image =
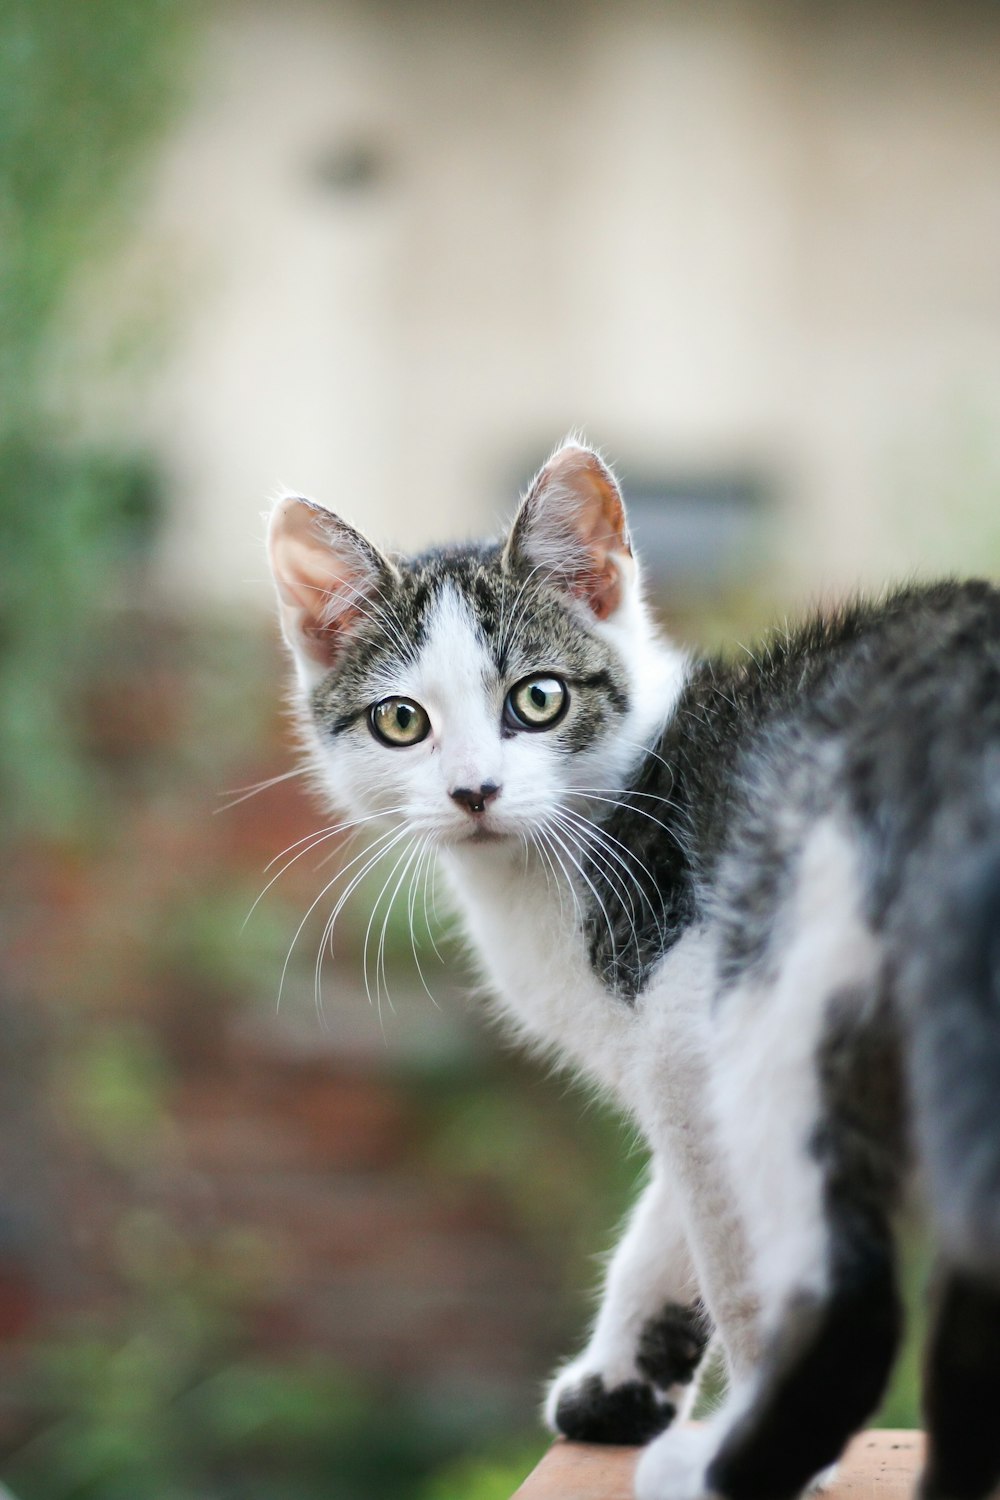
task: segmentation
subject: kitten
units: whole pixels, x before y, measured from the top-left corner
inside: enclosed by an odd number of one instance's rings
[[[353,818],[386,817],[386,845],[404,837],[435,842],[469,934],[501,1004],[527,1042],[570,1062],[615,1096],[652,1147],[652,1174],[608,1269],[602,1304],[586,1349],[555,1377],[545,1410],[552,1429],[589,1442],[648,1443],[636,1477],[640,1500],[786,1500],[832,1463],[881,1399],[900,1336],[894,1213],[909,1180],[922,1182],[940,1262],[925,1398],[931,1448],[922,1486],[927,1500],[979,1500],[1000,1480],[1000,1431],[989,1410],[1000,1368],[1000,593],[984,582],[910,589],[815,619],[739,661],[691,661],[660,637],[644,604],[619,489],[598,454],[570,441],[541,469],[504,540],[391,559],[322,506],[291,496],[276,505],[269,539],[284,632],[293,653],[312,759],[332,804]],[[711,1331],[724,1352],[730,1394],[707,1425],[682,1427]]]

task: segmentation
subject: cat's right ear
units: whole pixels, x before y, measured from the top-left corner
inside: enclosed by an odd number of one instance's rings
[[[338,664],[352,629],[364,618],[370,618],[378,591],[396,575],[392,564],[364,537],[323,505],[291,494],[278,500],[270,519],[268,546],[284,636],[292,650],[303,682],[309,686]]]

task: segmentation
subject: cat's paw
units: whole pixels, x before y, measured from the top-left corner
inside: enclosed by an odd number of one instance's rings
[[[676,1407],[652,1385],[637,1376],[614,1379],[588,1368],[584,1360],[576,1360],[559,1374],[550,1386],[545,1405],[545,1418],[550,1430],[575,1441],[629,1445],[644,1444],[668,1427],[676,1414]]]
[[[706,1484],[706,1471],[717,1445],[717,1435],[708,1427],[693,1427],[679,1426],[663,1434],[650,1444],[640,1458],[636,1473],[635,1490],[636,1500],[704,1500],[711,1494]]]
[[[834,1463],[818,1473],[810,1482],[807,1488],[806,1494],[820,1494],[834,1485],[839,1471],[839,1463]]]

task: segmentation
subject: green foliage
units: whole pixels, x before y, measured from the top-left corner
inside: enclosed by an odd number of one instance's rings
[[[22,1500],[201,1500],[206,1497],[273,1500],[392,1500],[455,1453],[456,1434],[432,1423],[412,1399],[395,1395],[319,1356],[265,1357],[253,1351],[248,1329],[254,1310],[267,1296],[274,1267],[266,1241],[252,1232],[231,1228],[193,1235],[155,1206],[136,1207],[118,1219],[109,1247],[109,1269],[120,1284],[114,1316],[79,1320],[33,1345],[30,1373],[32,1407],[42,1415],[34,1436],[4,1464],[3,1479]],[[118,1143],[135,1099],[120,1079],[129,1070],[118,1059],[111,1067],[110,1096],[126,1100]],[[154,1134],[167,1156],[167,1120],[162,1113]],[[119,1169],[136,1168],[116,1151],[111,1155]],[[141,1166],[151,1174],[154,1153],[147,1151]],[[86,1078],[82,1093],[89,1099],[95,1080]],[[131,1120],[135,1129],[149,1128],[149,1120]]]
[[[68,1061],[66,1075],[59,1078],[59,1087],[74,1115],[74,1122],[81,1134],[107,1161],[124,1168],[141,1166],[155,1156],[163,1130],[166,1075],[163,1061],[151,1035],[141,1027],[118,1025],[94,1031]]]
[[[7,814],[19,825],[40,818],[47,827],[63,827],[88,798],[90,777],[79,748],[75,690],[89,657],[89,633],[100,610],[102,592],[155,503],[150,476],[139,463],[91,455],[61,454],[0,429],[0,547],[5,560],[0,610],[0,758],[4,765]]]
[[[84,809],[88,791],[72,704],[90,633],[123,555],[155,514],[155,483],[146,464],[130,455],[98,455],[77,450],[48,412],[48,382],[58,351],[60,315],[82,268],[107,252],[120,226],[139,165],[174,96],[185,0],[87,0],[8,0],[0,9],[0,427],[0,541],[4,558],[4,586],[0,601],[0,745],[7,816],[19,827],[39,820],[53,828],[63,827]]]
[[[927,1292],[932,1263],[931,1246],[915,1224],[907,1225],[901,1237],[901,1290],[906,1311],[906,1330],[902,1348],[896,1363],[890,1385],[873,1425],[888,1428],[918,1428],[921,1424],[921,1385],[924,1345],[927,1333]]]
[[[434,1098],[426,1101],[430,1125],[427,1150],[431,1164],[457,1178],[476,1178],[486,1181],[539,1246],[552,1248],[561,1261],[560,1278],[586,1296],[594,1280],[594,1256],[612,1243],[619,1222],[636,1196],[647,1156],[637,1145],[634,1134],[615,1112],[586,1098],[579,1086],[561,1091],[569,1097],[559,1101],[545,1080],[530,1072],[508,1079],[495,1063],[484,1077],[466,1065],[464,1076],[448,1086],[441,1080],[436,1081]]]
[[[56,1341],[39,1351],[35,1378],[53,1413],[51,1421],[7,1467],[4,1477],[21,1500],[199,1500],[207,1496],[270,1500],[390,1500],[412,1487],[416,1476],[448,1455],[446,1440],[428,1429],[404,1402],[390,1400],[370,1384],[324,1360],[308,1359],[282,1365],[241,1355],[236,1344],[215,1330],[204,1293],[186,1321],[177,1316],[147,1324],[120,1341],[83,1333]]]
[[[141,156],[175,95],[179,38],[187,7],[181,0],[87,0],[7,0],[0,12],[0,313],[5,335],[0,367],[3,419],[9,430],[31,430],[38,418],[39,383],[44,380],[48,340],[70,283],[81,264],[108,249]]]
[[[241,884],[216,890],[183,886],[158,912],[149,940],[151,961],[158,972],[173,981],[179,990],[195,990],[200,1004],[208,995],[252,1007],[255,1001],[273,1001],[276,994],[282,953],[299,917],[298,908],[275,901],[268,907],[254,903],[264,881],[256,886]]]
[[[436,1473],[420,1493],[419,1500],[508,1500],[537,1463],[547,1448],[549,1442],[541,1436],[515,1445],[507,1444],[497,1453],[472,1457],[466,1456],[447,1465]]]

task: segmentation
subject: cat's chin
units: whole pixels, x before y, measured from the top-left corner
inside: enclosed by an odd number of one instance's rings
[[[462,837],[455,841],[459,847],[472,845],[477,846],[508,843],[516,836],[512,833],[479,826],[472,829]]]
[[[449,828],[440,832],[439,840],[442,847],[455,852],[521,847],[522,839],[516,830],[499,826],[490,826],[478,822],[465,828]]]

